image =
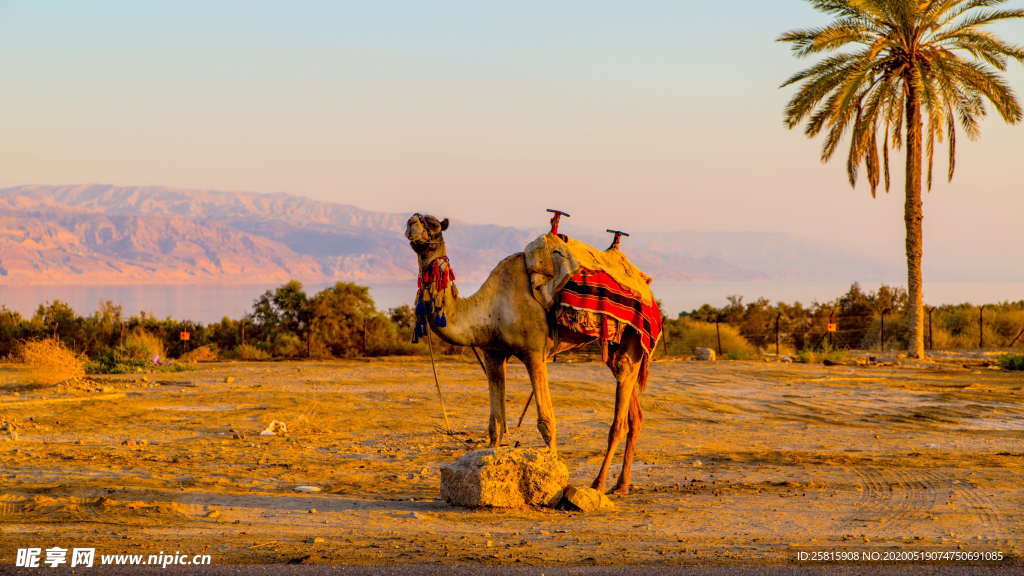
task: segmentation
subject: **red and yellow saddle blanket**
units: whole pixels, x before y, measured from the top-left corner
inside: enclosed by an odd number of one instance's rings
[[[558,324],[576,333],[588,335],[605,341],[618,343],[626,326],[630,326],[640,334],[643,347],[650,356],[660,337],[662,329],[662,317],[657,304],[653,299],[646,304],[640,295],[626,288],[604,271],[579,268],[569,279],[559,293],[558,307],[555,314]]]

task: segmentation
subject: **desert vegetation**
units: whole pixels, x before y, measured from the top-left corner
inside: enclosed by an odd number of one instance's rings
[[[71,364],[69,358],[78,358],[89,373],[121,373],[148,370],[172,371],[186,369],[198,362],[235,359],[250,361],[297,358],[333,358],[426,353],[425,345],[411,345],[413,313],[407,305],[384,312],[377,310],[367,287],[346,283],[338,283],[311,296],[306,294],[301,283],[292,281],[265,293],[254,301],[251,313],[240,319],[227,318],[208,324],[170,318],[158,318],[145,312],[127,317],[120,305],[105,300],[91,315],[80,315],[64,301],[43,302],[29,319],[10,309],[0,307],[0,357],[25,360],[45,368],[56,376],[67,372],[59,367]],[[440,351],[451,353],[451,348],[442,347]]]
[[[311,358],[315,359],[427,354],[426,343],[411,344],[414,315],[409,305],[379,311],[365,286],[341,282],[311,296],[294,280],[260,295],[247,315],[206,324],[170,318],[161,319],[145,313],[127,316],[118,304],[103,301],[92,315],[80,315],[61,300],[41,304],[30,318],[0,306],[0,357],[29,361],[38,366],[41,380],[64,380],[78,375],[66,368],[79,362],[88,373],[121,373],[186,370],[201,362],[224,360],[261,361]],[[665,341],[660,344],[656,355],[689,356],[699,347],[720,350],[723,359],[750,360],[778,352],[799,361],[841,360],[843,349],[890,351],[905,349],[908,339],[906,291],[885,285],[869,292],[854,283],[846,293],[835,299],[810,304],[775,302],[762,298],[749,302],[732,295],[722,307],[708,304],[665,320]],[[1024,300],[980,306],[968,303],[925,308],[925,345],[933,350],[967,350],[1024,347]],[[459,348],[434,342],[440,354],[458,354]],[[1012,356],[1002,364],[1008,368],[1022,364]],[[828,332],[829,318],[835,320],[836,332]],[[600,354],[595,347],[583,351]]]
[[[81,377],[85,375],[85,363],[81,357],[61,344],[58,340],[50,338],[26,342],[20,350],[21,359],[28,368],[28,381],[33,384],[46,386]]]
[[[668,344],[670,352],[687,354],[696,346],[719,348],[715,328],[717,322],[721,335],[721,349],[725,356],[747,357],[752,351],[775,352],[777,343],[780,354],[792,354],[799,358],[820,358],[835,350],[853,349],[887,351],[906,349],[911,336],[908,324],[908,299],[904,289],[883,285],[873,291],[866,291],[855,282],[846,293],[836,299],[804,305],[800,303],[774,303],[762,298],[744,304],[742,297],[730,296],[725,306],[717,307],[709,305],[681,314],[679,318],[668,323]],[[934,350],[970,350],[982,348],[1006,348],[1024,345],[1024,301],[980,305],[966,303],[925,308],[925,347]],[[830,318],[835,327],[835,332],[829,332]]]
[[[922,2],[870,0],[810,0],[811,6],[834,19],[827,26],[789,31],[778,40],[789,44],[797,58],[821,56],[820,61],[788,78],[782,85],[799,87],[785,110],[785,123],[790,129],[803,125],[808,138],[826,134],[820,160],[829,161],[845,139],[849,142],[847,169],[850,186],[856,186],[861,166],[865,168],[872,197],[883,181],[886,192],[891,185],[890,152],[905,149],[905,209],[907,284],[900,341],[912,357],[923,357],[927,343],[922,271],[923,222],[922,187],[925,173],[929,191],[932,187],[936,143],[948,143],[947,178],[952,181],[956,168],[958,131],[975,140],[980,134],[981,124],[991,106],[1007,124],[1017,124],[1024,116],[1020,102],[1004,76],[1009,60],[1024,62],[1024,48],[1002,40],[991,31],[991,24],[1024,17],[1024,10],[999,8],[1007,0]]]

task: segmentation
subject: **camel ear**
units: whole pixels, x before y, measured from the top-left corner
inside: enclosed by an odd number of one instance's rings
[[[446,218],[441,221],[441,230],[444,231],[448,229],[449,225],[449,220],[450,219]]]

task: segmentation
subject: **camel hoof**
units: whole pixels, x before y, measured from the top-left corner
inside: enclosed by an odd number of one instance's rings
[[[630,485],[617,485],[611,493],[620,496],[625,496],[629,494],[630,490]]]

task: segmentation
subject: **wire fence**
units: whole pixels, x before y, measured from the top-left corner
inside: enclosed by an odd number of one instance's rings
[[[762,353],[781,355],[803,350],[862,350],[884,352],[906,349],[909,337],[907,318],[903,313],[881,310],[862,314],[819,311],[794,318],[781,313],[728,316],[724,314],[716,318],[706,318],[701,321],[691,318],[667,322],[662,345],[664,353],[688,353],[687,349],[698,346],[715,349],[720,356],[748,352],[752,348]],[[955,307],[926,307],[924,318],[924,343],[927,350],[966,350],[1007,349],[1024,347],[1024,308],[998,305],[974,306],[963,305]]]

